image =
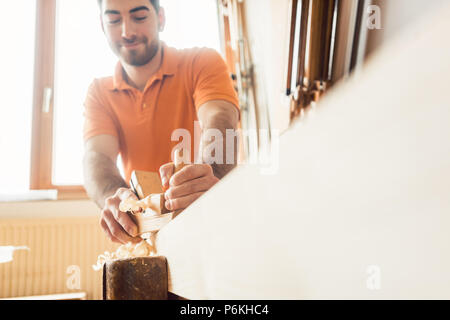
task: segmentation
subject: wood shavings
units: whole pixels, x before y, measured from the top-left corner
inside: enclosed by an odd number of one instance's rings
[[[95,271],[102,270],[104,263],[120,259],[132,258],[137,257],[146,257],[155,255],[155,251],[152,240],[154,238],[150,238],[135,244],[130,242],[120,246],[115,252],[110,252],[106,251],[105,253],[98,256],[96,264],[92,266]]]
[[[127,198],[123,200],[122,200],[119,205],[119,210],[123,212],[130,212],[134,214],[135,213],[139,212],[141,209],[142,204],[141,200],[137,200],[132,198]]]
[[[158,213],[162,213],[164,210],[164,194],[151,194],[145,198],[141,200],[137,200],[132,198],[127,198],[121,201],[119,206],[119,210],[123,212],[130,212],[135,215],[140,212],[147,211],[145,210],[150,209]]]

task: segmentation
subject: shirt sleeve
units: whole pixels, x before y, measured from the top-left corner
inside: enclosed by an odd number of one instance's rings
[[[221,55],[216,50],[205,48],[195,57],[193,65],[194,85],[194,93],[193,98],[197,109],[206,102],[213,100],[224,100],[231,103],[239,110],[239,102],[237,94],[233,86],[230,73],[226,64]]]
[[[91,138],[98,135],[107,134],[118,137],[118,132],[111,111],[107,107],[105,103],[103,103],[100,94],[100,88],[99,80],[94,80],[88,90],[84,105],[84,125],[83,130],[84,142]]]

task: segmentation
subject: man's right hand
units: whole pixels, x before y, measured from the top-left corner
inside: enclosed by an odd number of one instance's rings
[[[136,225],[128,214],[119,210],[120,201],[130,197],[137,200],[136,196],[130,189],[124,188],[119,188],[114,195],[105,199],[105,204],[102,210],[100,224],[107,236],[114,242],[122,243],[133,242],[138,242],[142,240],[137,234],[138,229]]]

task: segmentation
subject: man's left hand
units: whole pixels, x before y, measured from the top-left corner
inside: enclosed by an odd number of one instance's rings
[[[197,164],[187,165],[173,175],[174,167],[173,163],[162,165],[160,171],[163,187],[168,190],[165,193],[165,205],[167,209],[173,211],[178,210],[182,210],[186,208],[219,181],[219,180],[214,174],[212,167],[207,164]]]

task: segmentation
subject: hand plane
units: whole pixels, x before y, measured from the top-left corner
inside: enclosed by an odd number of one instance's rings
[[[146,234],[158,231],[178,215],[180,211],[169,212],[165,206],[164,190],[158,173],[142,171],[133,171],[131,178],[130,185],[139,200],[127,199],[120,204],[120,210],[124,212],[128,212],[132,218],[136,223],[138,227],[138,235],[144,238],[147,238]],[[179,150],[176,150],[174,156],[174,174],[182,169],[185,165],[180,157]]]

